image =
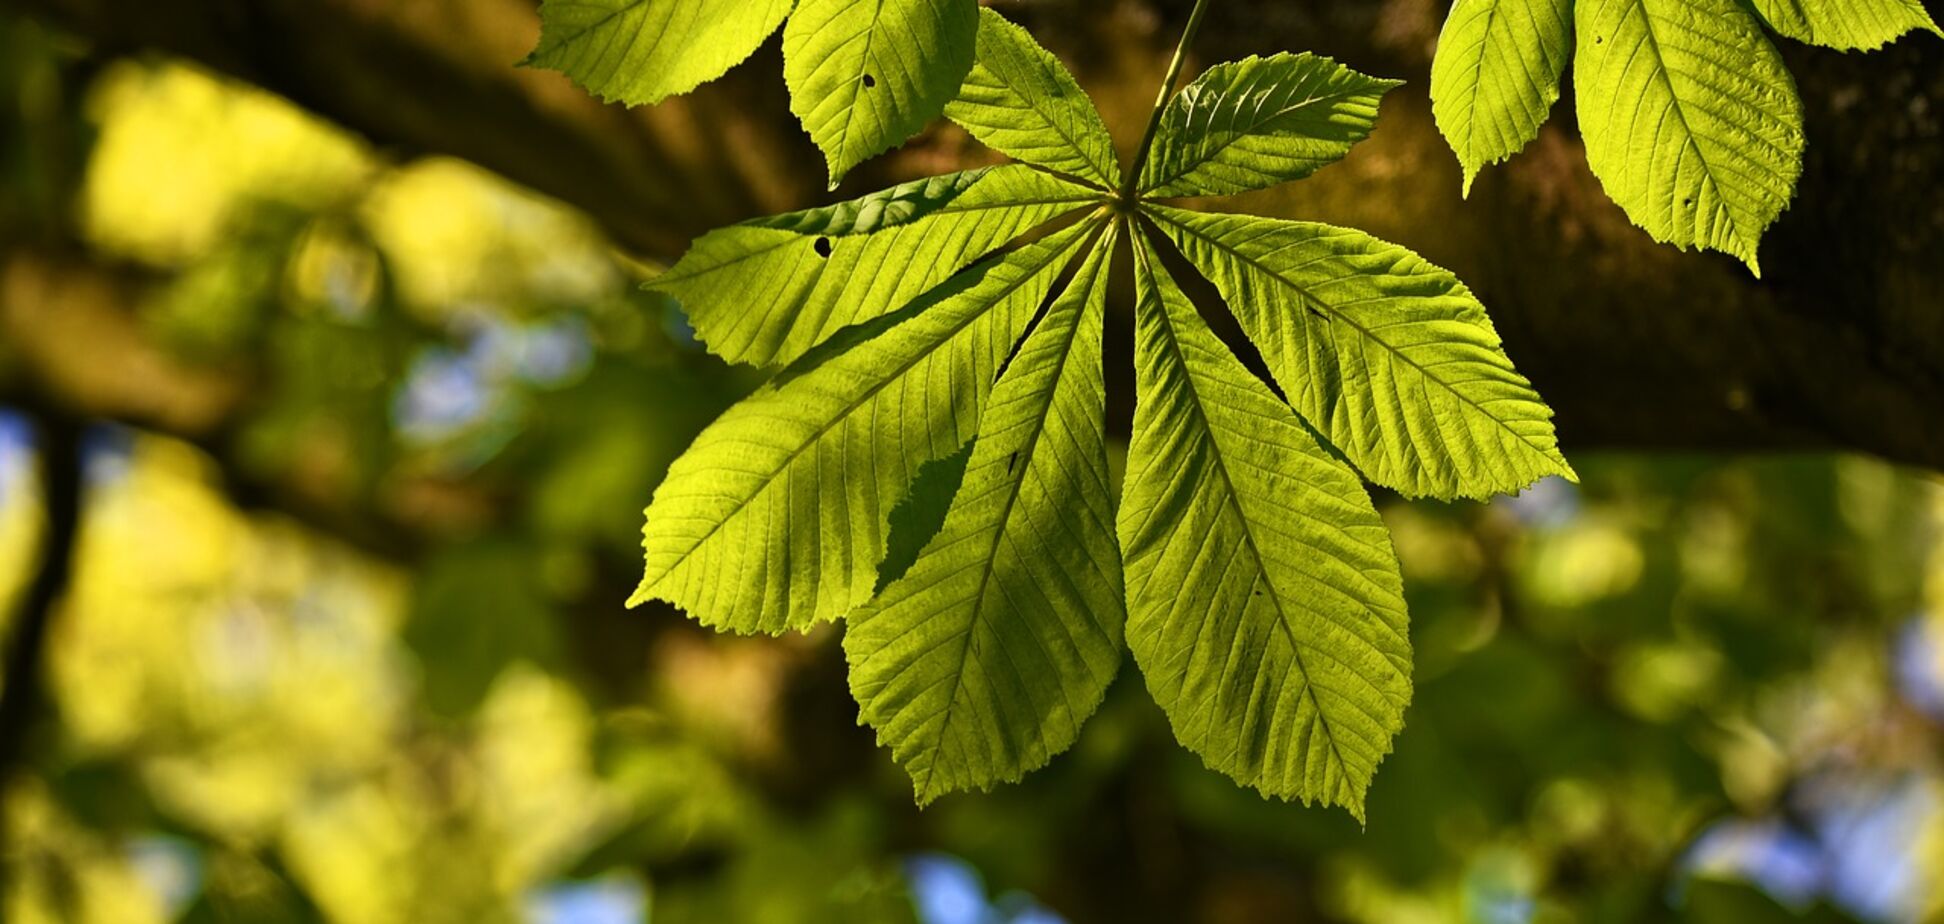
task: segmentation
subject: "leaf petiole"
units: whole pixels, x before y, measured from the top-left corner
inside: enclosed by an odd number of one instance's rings
[[[1165,107],[1172,97],[1175,87],[1185,63],[1186,52],[1198,31],[1209,0],[1196,0],[1160,88],[1148,123],[1129,169],[1124,178],[1119,198],[1130,209],[1135,199],[1140,176],[1153,143],[1157,135]]]

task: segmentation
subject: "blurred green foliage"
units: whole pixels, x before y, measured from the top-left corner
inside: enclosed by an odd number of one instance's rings
[[[621,612],[637,564],[638,515],[672,456],[751,381],[700,354],[672,306],[635,290],[640,272],[578,215],[456,161],[396,161],[274,99],[168,61],[119,61],[99,70],[42,31],[0,16],[1,242],[69,238],[101,267],[135,268],[150,283],[128,313],[168,353],[240,382],[230,424],[202,446],[104,425],[90,432],[85,528],[50,654],[57,727],[0,802],[9,822],[0,916],[11,923],[544,921],[779,922],[1132,920],[1429,922],[1944,921],[1944,484],[1867,459],[1578,456],[1583,488],[1554,481],[1492,505],[1382,504],[1406,572],[1419,674],[1406,729],[1369,794],[1367,829],[1340,814],[1261,800],[1174,747],[1164,721],[1126,669],[1074,750],[1022,785],[912,809],[906,779],[856,726],[833,630],[779,639],[713,638],[668,611]],[[13,600],[34,566],[40,521],[27,425],[0,414],[0,600]]]

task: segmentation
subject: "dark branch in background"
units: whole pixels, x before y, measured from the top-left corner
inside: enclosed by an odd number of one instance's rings
[[[1687,450],[1850,449],[1944,469],[1944,286],[1944,137],[1944,41],[1912,36],[1879,53],[1843,55],[1780,42],[1804,95],[1810,146],[1798,198],[1765,242],[1761,282],[1719,255],[1684,253],[1653,243],[1604,198],[1573,133],[1570,92],[1539,139],[1508,165],[1489,169],[1463,203],[1454,159],[1435,131],[1423,87],[1444,4],[1419,0],[1319,0],[1313,3],[1215,5],[1197,49],[1209,60],[1310,47],[1367,72],[1409,80],[1389,97],[1374,138],[1316,178],[1237,203],[1242,210],[1319,219],[1371,230],[1457,272],[1486,302],[1512,356],[1559,413],[1559,432],[1569,449]],[[772,51],[695,96],[632,111],[602,106],[557,75],[512,68],[538,35],[532,0],[447,0],[403,5],[375,0],[17,0],[16,4],[93,40],[100,55],[152,48],[183,56],[277,92],[386,146],[461,156],[587,211],[624,246],[659,260],[677,256],[691,237],[715,225],[816,200],[822,165],[785,108]],[[1065,2],[1006,9],[1075,62],[1114,126],[1135,133],[1148,100],[1123,88],[1153,86],[1189,0],[1125,0],[1118,4]],[[920,146],[859,173],[849,186],[950,167]],[[1127,13],[1158,5],[1162,21]]]
[[[733,139],[711,126],[753,102],[735,98],[733,88],[648,115],[602,106],[552,76],[513,67],[533,38],[505,35],[505,25],[534,17],[531,0],[492,0],[404,5],[372,0],[22,0],[15,5],[93,40],[98,54],[112,55],[153,49],[175,54],[270,90],[406,156],[430,152],[465,158],[588,211],[624,245],[651,254],[679,253],[696,227],[771,207],[776,185],[751,178],[767,158],[789,156],[763,137]],[[791,189],[780,193],[794,198],[808,191]]]
[[[41,728],[46,695],[44,675],[48,634],[57,608],[70,583],[80,522],[83,487],[81,422],[59,413],[33,413],[40,466],[40,492],[44,514],[39,566],[14,615],[6,645],[0,700],[0,793],[4,793],[26,769],[33,752],[34,738]],[[0,844],[15,844],[5,813],[0,811]],[[5,893],[5,865],[0,863],[0,895]]]
[[[234,460],[227,438],[172,430],[157,426],[153,420],[109,416],[100,418],[98,423],[118,425],[184,442],[214,461],[222,479],[217,488],[232,505],[246,513],[266,513],[284,517],[322,536],[388,563],[403,564],[416,560],[422,551],[422,538],[412,525],[375,519],[360,512],[343,509],[305,498],[300,493],[271,479],[251,476]],[[27,411],[35,420],[49,414],[65,419],[70,412],[25,399],[14,390],[0,387],[0,409]]]

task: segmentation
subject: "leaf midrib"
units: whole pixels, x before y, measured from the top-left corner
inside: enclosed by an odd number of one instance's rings
[[[1014,91],[1015,95],[1026,101],[1028,108],[1036,114],[1080,157],[1082,162],[1094,173],[1094,178],[1108,185],[1094,187],[1102,191],[1110,191],[1119,183],[1115,179],[1102,175],[1102,165],[1093,161],[1078,139],[1069,133],[1059,120],[1055,119],[1051,111],[1042,107],[1037,97],[1020,91],[996,72],[988,68],[1005,88]],[[1083,101],[1086,106],[1092,107],[1091,99],[1085,98],[1083,91]],[[1028,61],[1029,65],[1038,63]]]
[[[1228,131],[1229,137],[1208,151],[1190,166],[1176,170],[1173,174],[1145,185],[1142,194],[1150,194],[1182,179],[1213,160],[1232,146],[1246,139],[1262,137],[1261,126],[1299,112],[1317,103],[1332,102],[1357,95],[1358,89],[1348,88],[1338,92],[1319,96],[1306,97],[1301,103],[1285,107],[1268,116],[1250,122],[1251,130],[1246,132],[1232,129]]]
[[[1500,429],[1512,435],[1541,457],[1551,461],[1549,451],[1513,428],[1478,402],[1463,393],[1366,327],[1345,316],[1333,306],[1315,296],[1304,287],[1236,248],[1201,233],[1191,226],[1153,209],[1144,209],[1144,214],[1169,223],[1246,263],[1292,290],[1309,305],[1329,314],[1331,318],[1350,327],[1363,337],[1381,346],[1384,350],[1415,370],[1428,381],[1436,382],[1442,390],[1474,409]]]
[[[790,451],[772,472],[762,487],[734,507],[665,569],[657,584],[689,559],[696,550],[708,542],[730,522],[747,511],[752,501],[772,484],[777,474],[784,471],[832,430],[849,419],[850,415],[972,324],[989,315],[990,311],[1072,250],[1072,244],[1049,249],[1046,262],[1027,271],[992,298],[984,311],[969,312],[965,320],[947,332],[933,348],[914,355],[856,397],[844,410],[809,435],[799,447]],[[1075,236],[1078,241],[1088,231]]]
[[[1026,445],[1019,450],[1018,477],[1011,480],[997,528],[993,530],[990,551],[984,555],[978,587],[973,597],[973,614],[963,633],[952,690],[940,715],[939,729],[932,748],[942,752],[946,729],[950,724],[961,690],[975,630],[985,616],[986,609],[983,604],[990,581],[996,569],[997,549],[1005,537],[1012,513],[1044,432],[1046,419],[1051,412],[1056,392],[1066,372],[1066,364],[1083,325],[1090,313],[1084,301],[1076,309],[1080,314],[1072,326],[1060,355],[1061,368],[1048,386],[1048,395],[1032,423],[1033,433]],[[1097,268],[1088,281],[1088,290],[1080,295],[1082,299],[1092,298],[1091,287],[1097,283],[1102,268]],[[937,771],[936,760],[927,766],[923,787],[929,785]],[[1096,241],[1094,247],[1112,246],[1110,241]]]
[[[1477,132],[1472,123],[1477,119],[1478,99],[1483,78],[1484,63],[1491,43],[1492,29],[1498,18],[1503,0],[1482,0],[1489,4],[1476,59],[1472,68],[1473,73],[1469,92],[1465,94],[1467,103],[1464,124],[1466,135],[1465,146],[1469,155],[1476,158]]]
[[[872,12],[869,26],[864,35],[864,47],[859,56],[860,66],[855,77],[847,82],[846,91],[848,102],[843,108],[843,124],[834,149],[840,152],[846,151],[850,135],[855,123],[862,93],[862,80],[871,68],[871,54],[878,26],[882,18],[885,0],[873,0]]]
[[[1303,656],[1304,645],[1297,640],[1282,600],[1283,592],[1267,575],[1267,561],[1255,537],[1249,518],[1240,501],[1241,494],[1228,467],[1192,371],[1181,348],[1173,317],[1160,297],[1160,281],[1150,268],[1144,265],[1156,294],[1156,309],[1167,329],[1169,348],[1182,372],[1186,388],[1193,398],[1192,406],[1216,451],[1211,454],[1227,488],[1228,505],[1240,521],[1244,540],[1256,562],[1262,582],[1268,586],[1277,617],[1275,623],[1292,649],[1297,669],[1303,673],[1303,692],[1314,708],[1329,742],[1331,754],[1345,780],[1349,771],[1338,744],[1333,724],[1316,695],[1311,673]],[[1145,250],[1151,251],[1154,244],[1144,239]]]
[[[867,238],[874,234],[907,230],[924,221],[950,215],[970,215],[982,212],[1047,205],[1074,204],[1074,209],[1050,217],[1038,227],[1053,223],[1082,211],[1087,204],[1097,201],[1098,197],[1092,190],[1084,190],[1070,196],[1035,198],[956,208],[948,205],[906,223],[890,226],[871,232],[836,235],[813,235],[788,229],[756,225],[731,226],[776,231],[791,237],[698,270],[674,276],[674,267],[644,284],[647,289],[654,290],[667,283],[679,283],[730,267],[802,241],[819,237],[850,237]],[[964,196],[974,187],[968,187]]]
[[[1716,168],[1698,142],[1698,137],[1686,115],[1681,97],[1672,80],[1672,71],[1654,28],[1654,17],[1648,6],[1647,0],[1622,0],[1640,11],[1645,40],[1656,62],[1655,76],[1666,89],[1670,100],[1670,106],[1681,125],[1684,145],[1693,149],[1703,168],[1704,190],[1709,192],[1720,210],[1725,213],[1735,237],[1743,246],[1747,245],[1740,223],[1722,195],[1715,174]],[[1674,217],[1674,201],[1678,197],[1670,187],[1669,196],[1670,223]]]

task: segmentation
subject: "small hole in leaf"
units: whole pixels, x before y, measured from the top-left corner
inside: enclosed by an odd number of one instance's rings
[[[1599,36],[1596,36],[1595,41],[1596,45],[1599,44],[1603,44],[1603,37]]]
[[[827,258],[832,254],[832,241],[827,237],[819,237],[813,245],[815,250],[820,257]]]
[[[877,82],[873,75],[867,73],[863,75],[862,82],[864,87],[868,89],[876,86]]]
[[[1687,206],[1692,204],[1692,199],[1689,197],[1684,197],[1681,201],[1682,206]]]

